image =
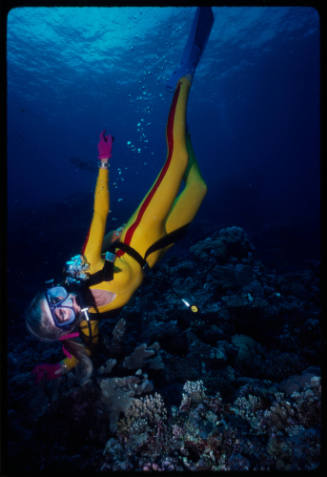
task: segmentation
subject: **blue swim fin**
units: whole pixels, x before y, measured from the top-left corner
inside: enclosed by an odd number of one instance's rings
[[[198,7],[196,11],[191,30],[185,47],[183,53],[181,62],[178,68],[174,72],[167,84],[167,88],[175,88],[178,80],[183,76],[189,74],[193,76],[197,65],[203,52],[211,31],[214,20],[213,13],[211,7]]]

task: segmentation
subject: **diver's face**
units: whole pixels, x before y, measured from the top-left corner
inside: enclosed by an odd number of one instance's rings
[[[54,310],[54,314],[55,314],[59,323],[63,323],[67,322],[71,320],[71,310],[64,307],[59,307]]]
[[[60,295],[60,287],[57,287],[55,298],[58,302],[58,306],[52,305],[52,311],[49,316],[49,318],[53,324],[53,325],[61,328],[73,324],[77,316],[81,309],[76,300],[76,296],[73,294],[67,294],[66,296],[66,292],[63,288],[63,296]],[[63,302],[61,307],[60,302]]]
[[[63,306],[64,307],[59,307],[54,310],[54,312],[57,318],[60,323],[64,323],[70,320],[71,316],[70,309]],[[65,301],[65,303],[66,303],[73,308],[76,314],[80,312],[81,309],[76,300],[76,296],[70,293]],[[59,297],[59,299],[63,299],[65,297]]]

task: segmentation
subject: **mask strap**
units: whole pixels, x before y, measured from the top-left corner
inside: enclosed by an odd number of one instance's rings
[[[61,341],[66,340],[72,338],[78,337],[79,336],[79,332],[75,332],[73,333],[66,334],[57,339]]]

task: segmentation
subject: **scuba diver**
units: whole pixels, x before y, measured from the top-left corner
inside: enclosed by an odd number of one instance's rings
[[[101,313],[118,310],[129,301],[144,279],[147,269],[151,269],[180,236],[195,216],[207,191],[207,187],[198,166],[186,126],[186,112],[189,93],[195,71],[210,34],[214,18],[210,7],[197,7],[190,34],[183,53],[181,62],[167,85],[175,88],[166,126],[167,154],[166,161],[149,191],[131,217],[120,229],[105,235],[106,222],[109,210],[109,163],[112,153],[113,137],[102,130],[98,146],[99,168],[95,191],[93,216],[88,234],[81,252],[66,263],[64,284],[57,285],[50,283],[47,289],[35,297],[26,313],[26,326],[31,333],[42,341],[63,341],[64,359],[56,364],[38,364],[33,371],[38,383],[42,378],[53,379],[66,373],[80,363],[84,363],[84,382],[92,375],[91,349],[99,340],[98,324]],[[186,185],[178,195],[182,180]]]

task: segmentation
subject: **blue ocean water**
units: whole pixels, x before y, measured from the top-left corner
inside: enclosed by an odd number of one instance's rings
[[[107,226],[111,230],[127,220],[149,189],[166,158],[165,126],[173,93],[165,86],[180,59],[196,7],[22,7],[11,10],[7,18],[7,205],[8,351],[6,355],[8,384],[8,466],[20,474],[51,469],[70,471],[163,470],[317,470],[320,460],[321,401],[320,269],[320,17],[315,9],[307,7],[213,7],[215,22],[205,51],[197,69],[189,98],[187,122],[200,167],[209,191],[184,240],[175,244],[116,317],[106,315],[99,323],[100,333],[99,346],[92,351],[93,379],[81,384],[84,362],[58,380],[35,382],[35,366],[60,363],[67,352],[60,341],[42,342],[26,332],[23,314],[31,300],[49,278],[61,279],[64,261],[81,251],[92,217],[94,187],[98,170],[97,145],[102,128],[115,137],[110,168],[110,211]],[[135,396],[139,406],[145,396],[150,407],[124,422]],[[156,398],[155,420],[148,420],[149,412]],[[187,300],[198,308],[186,309]]]
[[[92,214],[93,193],[97,172],[97,144],[100,131],[104,128],[115,137],[111,167],[111,201],[108,228],[116,227],[130,216],[151,185],[166,157],[165,127],[172,94],[165,86],[180,58],[196,7],[23,7],[10,10],[7,23],[8,229],[8,255],[9,299],[24,281],[20,306],[15,295],[11,304],[21,308],[39,288],[42,281],[60,271],[66,258],[79,251],[87,232]],[[223,225],[239,225],[259,240],[253,242],[276,261],[293,253],[293,261],[302,266],[304,258],[319,258],[320,142],[320,31],[318,11],[308,7],[214,7],[215,23],[206,49],[196,72],[189,100],[188,123],[194,148],[204,177],[208,185],[208,193],[194,224],[193,233],[199,235]]]

